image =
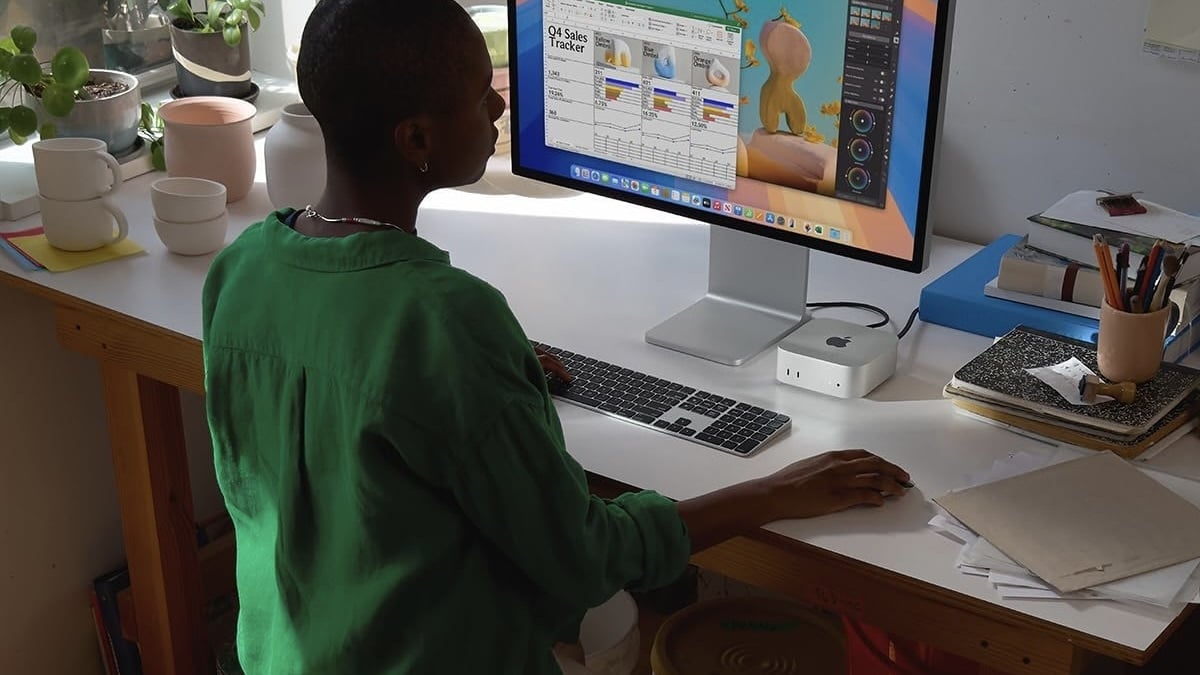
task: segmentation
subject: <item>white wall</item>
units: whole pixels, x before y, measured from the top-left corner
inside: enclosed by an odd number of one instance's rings
[[[1149,0],[959,0],[945,113],[940,175],[934,189],[933,221],[936,232],[984,244],[1005,233],[1029,231],[1028,217],[1074,189],[1142,189],[1146,198],[1185,211],[1200,212],[1200,135],[1194,119],[1200,107],[1200,65],[1164,61],[1139,52]]]
[[[0,673],[31,675],[103,675],[88,600],[91,579],[123,564],[123,547],[99,372],[96,362],[62,348],[55,339],[51,304],[0,284],[0,621]],[[184,396],[184,413],[197,514],[214,514],[219,505],[200,396]]]

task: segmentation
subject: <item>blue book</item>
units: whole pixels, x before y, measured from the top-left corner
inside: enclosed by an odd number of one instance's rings
[[[988,245],[936,280],[925,286],[920,295],[919,314],[921,320],[988,337],[998,337],[1006,334],[1020,324],[1052,333],[1095,343],[1098,330],[1098,320],[984,295],[984,286],[998,275],[1001,257],[1023,238],[1018,235],[1006,235]]]

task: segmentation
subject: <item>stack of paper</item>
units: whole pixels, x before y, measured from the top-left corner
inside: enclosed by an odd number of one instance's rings
[[[127,238],[117,243],[88,251],[74,252],[61,250],[51,246],[45,236],[41,227],[17,232],[0,233],[0,248],[22,268],[27,271],[48,270],[54,272],[63,272],[141,253],[145,250],[132,240]]]
[[[1021,452],[996,462],[991,469],[966,478],[964,488],[938,499],[943,508],[954,510],[978,528],[998,534],[1010,555],[946,510],[931,519],[929,525],[963,544],[957,563],[962,573],[986,577],[1001,597],[1058,600],[1104,600],[1146,604],[1168,608],[1200,600],[1200,531],[1195,519],[1180,521],[1179,515],[1195,508],[1109,452],[1083,457],[1072,451],[1060,451],[1051,457]],[[1004,513],[980,518],[977,506],[997,510],[987,493],[1004,499]],[[1120,476],[1128,495],[1104,485],[1108,476]],[[1137,472],[1156,488],[1130,478],[1125,469]],[[1154,523],[1144,516],[1153,510],[1167,515]],[[1045,481],[1057,482],[1058,490],[1044,490]],[[1126,525],[1136,523],[1138,532],[1130,531]],[[1047,509],[1047,502],[1057,502],[1057,508]],[[1037,510],[1042,517],[1028,517]]]

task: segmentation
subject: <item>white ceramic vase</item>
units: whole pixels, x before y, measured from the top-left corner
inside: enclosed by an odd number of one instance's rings
[[[267,134],[264,144],[264,154],[266,178],[269,199],[276,209],[291,207],[298,209],[317,202],[323,193],[326,180],[325,151],[323,138],[319,125],[303,103],[292,103],[281,109],[280,119]]]

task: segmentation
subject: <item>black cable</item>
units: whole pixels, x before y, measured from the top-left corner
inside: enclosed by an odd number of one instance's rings
[[[890,317],[886,311],[876,306],[864,303],[848,301],[840,301],[838,302],[822,302],[808,303],[807,307],[814,308],[851,308],[867,310],[873,312],[882,317],[881,321],[866,325],[870,328],[878,328],[890,324]]]
[[[889,314],[881,308],[870,304],[850,301],[840,301],[836,302],[820,302],[808,303],[807,307],[815,309],[830,308],[850,308],[868,310],[883,318],[876,323],[866,324],[870,328],[879,328],[887,325],[891,322]],[[898,339],[903,338],[913,324],[919,312],[919,308],[915,308],[910,314],[905,324],[897,334]]]
[[[897,338],[900,339],[904,337],[913,324],[919,312],[919,307],[914,309],[910,314],[907,321],[902,329],[897,334]]]

